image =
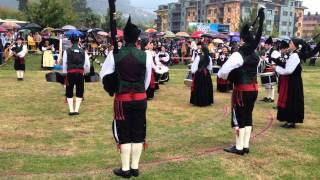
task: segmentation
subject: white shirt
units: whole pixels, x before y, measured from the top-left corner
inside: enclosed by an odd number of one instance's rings
[[[90,71],[90,62],[89,57],[87,53],[88,52],[85,52],[85,56],[84,71],[85,73],[89,73]],[[63,73],[67,73],[67,54],[66,49],[63,54]]]
[[[223,79],[227,80],[230,72],[235,69],[241,67],[243,65],[244,61],[240,53],[238,52],[234,52],[223,65],[218,72],[218,77]]]
[[[300,59],[297,53],[292,53],[289,57],[289,58],[286,63],[285,68],[279,67],[281,66],[276,66],[276,72],[280,74],[281,75],[289,75],[293,73],[296,68],[300,63]]]
[[[48,48],[43,46],[41,49],[43,51],[44,51],[48,50]],[[50,48],[51,51],[55,51],[55,48],[52,46],[51,50]]]
[[[159,52],[156,56],[156,57],[159,61],[159,63],[161,59],[163,62],[168,62],[170,59],[170,57],[168,53],[166,52],[162,53],[164,52]],[[161,58],[160,57],[159,58],[160,54],[164,54],[166,56]]]
[[[113,51],[110,51],[110,52],[106,58],[103,64],[102,68],[100,72],[100,76],[101,80],[105,77],[104,76],[114,73],[115,69],[115,64],[114,60]],[[146,51],[146,69],[144,85],[145,83],[145,88],[146,90],[149,86],[151,80],[152,64],[152,55],[150,51]]]
[[[21,58],[24,58],[25,56],[28,52],[28,50],[27,45],[21,45],[23,46],[22,51],[21,51],[15,55]],[[11,49],[9,54],[11,54],[12,56],[13,50],[12,52]],[[17,47],[15,45],[12,47]]]
[[[198,66],[200,61],[200,56],[198,56],[200,55],[196,56],[194,61],[191,66],[191,71],[193,74],[198,70]],[[209,57],[210,61],[208,66],[207,67],[207,68],[210,72],[212,69],[212,61],[211,57]]]

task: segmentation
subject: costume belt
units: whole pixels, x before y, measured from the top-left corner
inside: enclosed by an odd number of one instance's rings
[[[115,100],[118,101],[122,101],[126,102],[131,101],[137,101],[144,100],[148,97],[147,96],[145,92],[141,93],[132,93],[116,94],[115,96]]]

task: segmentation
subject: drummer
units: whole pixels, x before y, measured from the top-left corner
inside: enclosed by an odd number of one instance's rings
[[[274,73],[274,71],[272,68],[272,67],[275,63],[272,61],[272,57],[278,57],[279,53],[280,54],[273,46],[273,41],[271,35],[266,41],[264,47],[266,51],[266,57],[263,62],[265,69],[264,67],[263,73]],[[270,83],[265,85],[266,93],[266,97],[265,97],[260,101],[268,102],[266,103],[270,103],[274,102],[274,84],[273,84]]]
[[[220,92],[228,92],[228,91],[233,89],[232,86],[232,84],[227,80],[222,79],[217,76],[217,90]],[[219,54],[217,60],[217,65],[221,67],[228,59],[230,55],[230,53],[228,47],[225,45],[223,45],[222,50]]]

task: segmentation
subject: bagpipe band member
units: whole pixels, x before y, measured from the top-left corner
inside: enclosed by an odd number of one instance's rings
[[[222,79],[217,76],[217,90],[220,92],[226,92],[230,90],[232,90],[232,83],[231,85],[230,81]],[[224,45],[221,52],[219,54],[217,61],[217,65],[221,67],[227,61],[229,57],[230,56],[228,47]]]
[[[10,53],[11,54],[13,55],[15,59],[14,64],[14,68],[16,72],[18,81],[22,81],[24,78],[24,73],[26,69],[25,60],[25,56],[28,52],[28,50],[27,45],[25,45],[21,42],[23,42],[23,38],[19,37],[18,37],[16,41],[16,44],[12,46]]]
[[[191,71],[193,74],[193,79],[191,88],[191,92],[190,103],[196,106],[200,106],[200,107],[212,105],[214,101],[213,98],[213,87],[210,72],[212,69],[212,61],[210,56],[209,51],[205,46],[203,49],[202,47],[202,55],[197,56],[191,67]]]
[[[161,51],[158,53],[156,55],[160,62],[161,63],[166,66],[168,66],[170,58],[170,57],[169,53],[166,52],[166,48],[163,44],[161,47]]]
[[[267,51],[266,53],[267,57],[264,62],[265,66],[264,73],[270,72],[274,72],[274,69],[273,71],[272,67],[275,63],[271,60],[277,58],[279,58],[281,55],[281,53],[276,50],[273,46],[273,41],[271,35],[266,41],[264,46]],[[266,84],[265,87],[266,93],[266,97],[261,101],[270,102],[274,102],[274,85],[272,84]]]
[[[194,62],[196,57],[201,55],[202,53],[202,49],[201,51],[202,47],[202,43],[200,42],[198,42],[197,45],[196,49],[194,51],[193,49],[191,61]]]
[[[139,162],[146,136],[146,119],[147,101],[146,90],[149,85],[151,77],[152,57],[145,52],[136,48],[135,44],[141,32],[136,25],[131,23],[131,19],[130,16],[124,30],[125,46],[117,53],[111,52],[107,57],[100,73],[105,90],[111,95],[115,94],[114,105],[114,112],[113,131],[115,139],[119,146],[121,154],[122,167],[113,171],[115,175],[128,178],[129,177],[139,175]],[[130,157],[132,157],[130,166]]]
[[[69,115],[79,115],[79,111],[81,103],[83,99],[84,91],[84,74],[90,72],[90,62],[88,54],[82,49],[78,46],[79,40],[79,36],[74,35],[70,37],[70,38],[72,46],[64,51],[63,58],[63,73],[66,73],[65,83],[66,87],[66,97],[69,108]],[[73,95],[74,85],[76,88],[76,96],[75,107],[74,104],[74,98],[73,100],[74,93]]]
[[[231,124],[234,129],[236,133],[236,145],[223,149],[227,152],[242,155],[249,152],[249,145],[252,128],[252,113],[256,99],[258,94],[257,75],[257,67],[259,63],[259,58],[255,50],[257,48],[261,38],[263,29],[263,24],[265,17],[263,8],[261,8],[258,13],[259,21],[259,27],[257,32],[255,38],[253,36],[247,23],[242,29],[240,34],[241,44],[238,52],[234,52],[229,58],[226,63],[222,66],[218,73],[219,78],[228,79],[234,84],[234,88],[232,96],[232,113]]]
[[[289,58],[285,64],[278,63],[275,69],[278,74],[280,74],[280,86],[279,91],[278,106],[277,119],[282,122],[287,122],[281,126],[287,128],[295,128],[295,123],[303,123],[304,117],[304,100],[303,83],[301,75],[302,70],[301,63],[301,59],[311,57],[320,50],[320,42],[316,47],[318,51],[306,51],[306,43],[302,39],[296,38],[292,38],[289,47],[292,53],[290,54]]]

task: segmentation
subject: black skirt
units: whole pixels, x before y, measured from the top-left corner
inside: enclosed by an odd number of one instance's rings
[[[212,104],[213,104],[214,100],[213,99],[213,87],[210,73],[209,72],[207,69],[202,69],[204,70],[198,71],[194,74],[192,87],[191,92],[190,103],[196,106],[208,106]]]
[[[21,71],[25,71],[25,62],[24,58],[16,58],[14,62],[14,68],[16,71],[21,70]]]

